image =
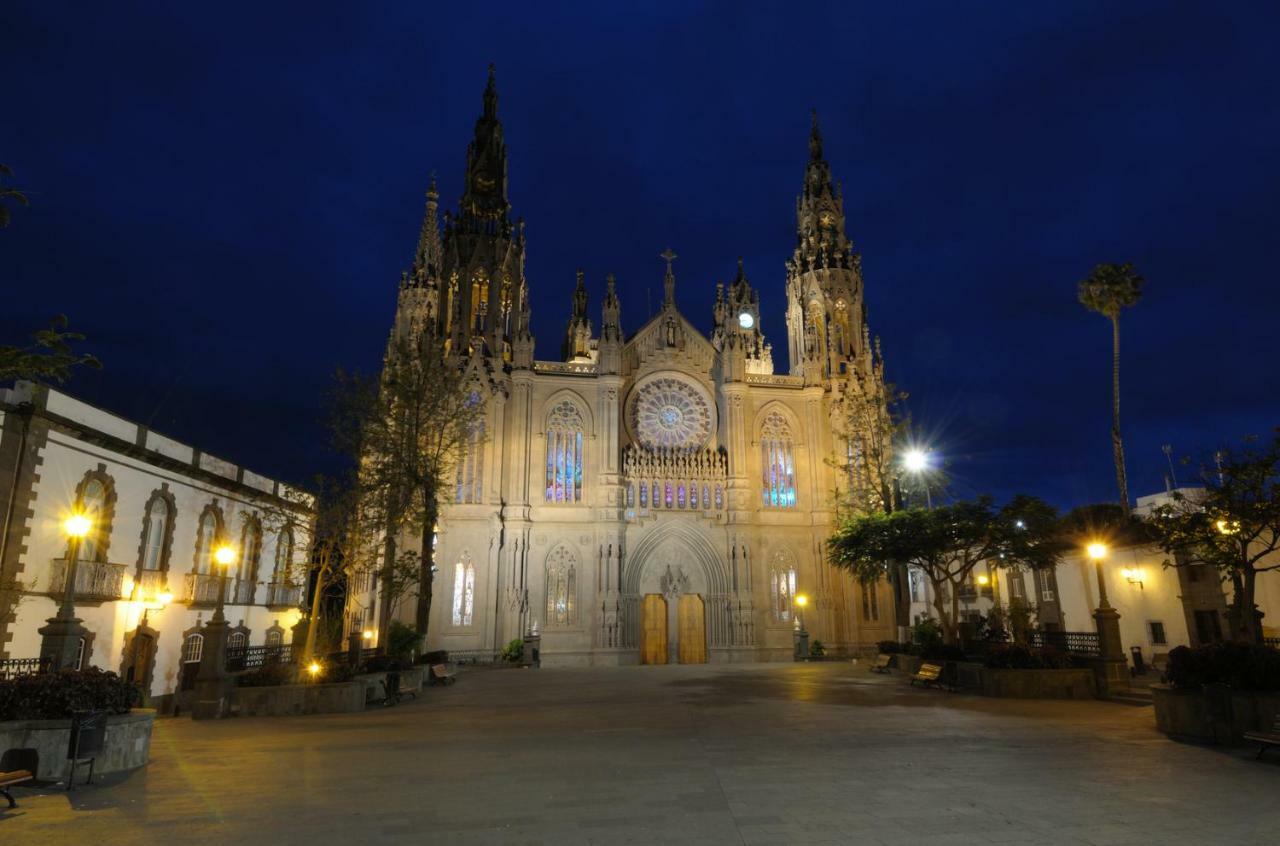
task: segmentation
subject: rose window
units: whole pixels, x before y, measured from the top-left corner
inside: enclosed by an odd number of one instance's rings
[[[633,432],[644,446],[652,448],[694,449],[702,446],[711,434],[712,422],[711,412],[707,402],[695,388],[675,378],[660,378],[643,385],[639,390],[632,404],[631,419]]]

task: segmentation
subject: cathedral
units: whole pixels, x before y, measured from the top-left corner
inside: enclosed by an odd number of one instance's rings
[[[525,277],[525,234],[509,203],[507,158],[492,67],[456,213],[441,212],[433,182],[411,271],[401,277],[393,338],[432,330],[468,372],[487,409],[439,519],[428,647],[485,659],[527,633],[538,634],[544,664],[594,665],[791,660],[801,627],[830,654],[859,654],[894,636],[893,600],[887,583],[865,587],[826,563],[825,548],[840,500],[860,478],[858,437],[837,425],[842,399],[854,390],[883,396],[882,364],[867,327],[860,258],[846,234],[841,191],[832,177],[815,115],[796,210],[797,242],[784,271],[789,374],[775,373],[772,347],[760,330],[759,298],[741,263],[729,284],[717,284],[712,314],[688,316],[680,310],[674,252],[666,249],[661,308],[630,336],[622,331],[623,284],[608,275],[598,312],[593,313],[582,272],[569,298],[561,361],[537,360],[530,311],[553,301],[552,292]]]

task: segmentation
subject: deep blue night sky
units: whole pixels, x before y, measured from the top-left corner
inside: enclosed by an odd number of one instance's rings
[[[402,3],[398,4],[77,4],[43,1],[7,4],[0,20],[0,155],[32,200],[0,235],[0,342],[10,343],[65,311],[107,369],[75,376],[69,391],[262,472],[302,480],[325,462],[324,401],[334,368],[376,369],[393,313],[396,284],[415,247],[429,173],[437,171],[443,203],[455,206],[488,62],[496,62],[514,213],[526,219],[539,358],[557,358],[576,266],[587,271],[596,323],[605,273],[618,274],[627,329],[637,328],[661,295],[661,249],[675,248],[681,310],[708,330],[715,281],[732,277],[739,254],[762,297],[763,327],[784,372],[783,263],[791,252],[811,107],[820,110],[828,157],[844,188],[850,235],[863,255],[872,331],[881,336],[891,378],[911,394],[909,411],[951,461],[955,494],[1034,492],[1064,506],[1116,497],[1108,437],[1110,336],[1106,321],[1075,304],[1075,283],[1100,261],[1133,261],[1149,281],[1146,299],[1123,318],[1125,427],[1133,495],[1162,488],[1164,442],[1182,455],[1280,425],[1276,346],[1280,217],[1279,6],[1241,3],[774,4],[674,3],[650,10],[611,4]]]

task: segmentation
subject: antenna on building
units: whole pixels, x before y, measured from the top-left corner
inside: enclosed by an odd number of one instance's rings
[[[1174,467],[1171,456],[1172,448],[1170,444],[1164,444],[1161,449],[1165,456],[1169,469],[1169,473],[1166,486],[1170,491],[1177,487],[1176,473]]]

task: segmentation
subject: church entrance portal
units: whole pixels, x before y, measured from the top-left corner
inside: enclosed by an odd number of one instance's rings
[[[661,594],[646,594],[643,600],[640,650],[642,664],[665,664],[677,659],[679,663],[707,663],[705,608],[702,597],[697,594],[682,594],[669,600]],[[674,644],[668,636],[673,629],[675,635]]]

